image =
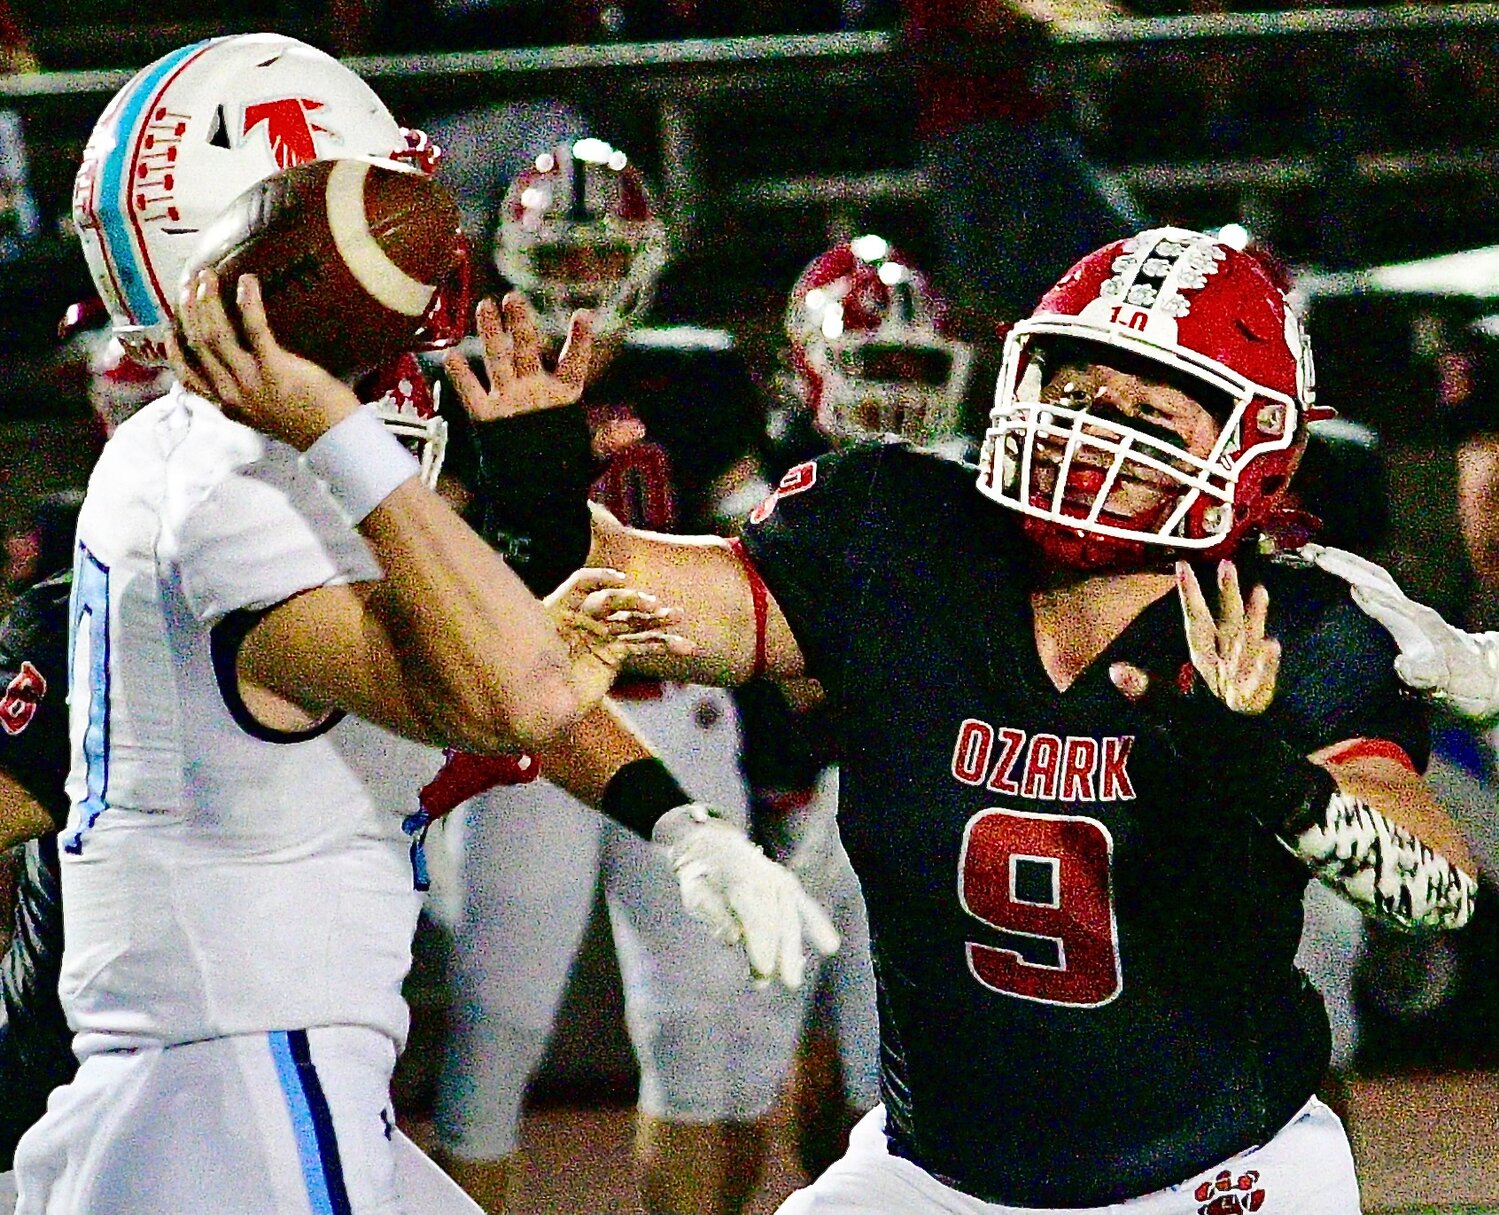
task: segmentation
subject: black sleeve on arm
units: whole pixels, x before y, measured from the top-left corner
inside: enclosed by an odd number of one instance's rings
[[[806,660],[808,674],[821,682],[835,701],[841,694],[841,668],[858,602],[858,543],[875,482],[885,457],[887,445],[876,442],[805,462],[788,470],[769,499],[751,513],[741,536],[744,552],[785,616]]]
[[[591,526],[587,500],[595,470],[588,427],[581,403],[473,425],[477,458],[476,515],[482,537],[504,557],[533,593],[543,597],[586,562],[591,542]]]
[[[1394,671],[1394,660],[1398,652],[1389,634],[1348,600],[1345,586],[1338,584],[1326,590],[1316,587],[1316,609],[1307,614],[1309,625],[1284,638],[1278,691],[1270,712],[1280,719],[1285,732],[1303,754],[1350,739],[1381,740],[1398,745],[1419,772],[1426,769],[1430,746],[1430,707],[1404,689]],[[1275,589],[1271,589],[1271,633],[1275,632]]]

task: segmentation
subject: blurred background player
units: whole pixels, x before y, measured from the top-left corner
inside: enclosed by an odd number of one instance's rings
[[[543,1055],[601,880],[624,985],[627,1026],[640,1068],[636,1152],[642,1198],[648,1211],[665,1215],[740,1211],[762,1172],[769,1114],[788,1066],[800,997],[775,989],[751,991],[740,962],[707,939],[682,913],[674,876],[659,853],[544,780],[479,796],[468,806],[463,854],[464,909],[455,942],[455,1018],[439,1089],[437,1120],[441,1162],[489,1212],[503,1210],[527,1083]],[[543,334],[560,343],[575,309],[591,310],[595,339],[594,371],[585,399],[592,450],[582,455],[594,499],[643,527],[667,532],[711,526],[717,500],[753,448],[762,416],[756,393],[730,336],[723,331],[636,326],[668,257],[670,237],[643,178],[625,153],[594,137],[545,150],[511,183],[503,201],[494,254],[502,276],[534,300]],[[743,824],[748,798],[737,765],[740,739],[735,706],[724,690],[642,681],[614,694],[687,788]],[[478,419],[481,530],[525,577],[539,559],[489,509],[505,487],[490,468],[525,422]]]

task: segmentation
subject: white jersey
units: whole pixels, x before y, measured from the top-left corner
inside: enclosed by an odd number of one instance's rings
[[[366,1025],[402,1043],[408,1015],[400,994],[419,902],[400,806],[377,810],[349,750],[353,722],[294,736],[261,732],[238,707],[231,669],[222,687],[213,662],[213,628],[232,611],[270,607],[306,589],[380,577],[374,558],[291,448],[261,437],[179,387],[119,427],[92,475],[80,518],[72,616],[72,817],[61,839],[67,937],[60,989],[80,1055],[136,1045],[332,1025]]]

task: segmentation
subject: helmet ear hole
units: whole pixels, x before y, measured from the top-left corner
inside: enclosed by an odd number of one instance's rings
[[[221,103],[215,109],[207,140],[210,145],[227,150],[230,146],[227,127],[224,115],[224,108]]]

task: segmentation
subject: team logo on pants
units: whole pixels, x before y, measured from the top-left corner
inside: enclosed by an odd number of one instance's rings
[[[1260,1210],[1265,1200],[1265,1191],[1259,1187],[1259,1171],[1250,1170],[1236,1176],[1228,1170],[1223,1170],[1213,1180],[1200,1183],[1194,1193],[1194,1198],[1201,1204],[1197,1215],[1239,1215]]]

